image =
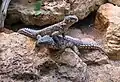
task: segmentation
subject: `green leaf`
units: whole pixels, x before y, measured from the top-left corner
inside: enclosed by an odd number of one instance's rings
[[[35,5],[35,6],[34,10],[37,11],[39,11],[41,8],[42,4],[42,0],[38,0]]]

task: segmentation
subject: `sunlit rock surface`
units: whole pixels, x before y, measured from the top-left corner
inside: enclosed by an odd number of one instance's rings
[[[100,8],[98,9],[95,21],[95,28],[100,31],[101,31],[101,32],[106,30],[111,22],[117,22],[115,23],[119,22],[120,16],[120,7],[114,6],[113,4],[107,3],[105,4],[100,6]]]
[[[53,50],[51,54],[46,48],[39,49],[41,50],[35,48],[35,41],[23,35],[21,35],[17,33],[6,34],[4,33],[0,33],[0,81],[3,82],[25,82],[25,81],[29,82],[33,81],[31,82],[88,82],[88,77],[89,77],[87,73],[87,65],[84,63],[82,61],[77,54],[75,54],[72,50],[68,49],[66,49],[66,51],[61,54],[57,54],[59,55],[52,53],[54,52]]]
[[[119,46],[120,42],[120,23],[118,23],[112,22],[111,24],[110,22],[108,29],[107,27],[106,38],[106,42],[105,47],[106,45],[106,50],[109,54],[109,57],[112,59],[116,59],[120,60],[120,44]],[[118,21],[120,21],[119,19]]]
[[[92,66],[88,66],[88,70],[89,72],[90,78],[89,82],[120,82],[120,62],[118,61],[114,62],[116,61],[111,61],[111,63],[109,64],[107,64],[99,66],[94,66],[96,65]]]
[[[114,59],[120,59],[120,44],[119,46],[120,42],[120,7],[112,5],[113,4],[108,3],[103,5],[99,8],[99,9],[97,13],[96,20],[95,22],[96,26],[95,28],[100,31],[103,32],[101,31],[105,31],[104,35],[105,39],[105,48],[106,48],[105,50],[108,54],[109,58]]]

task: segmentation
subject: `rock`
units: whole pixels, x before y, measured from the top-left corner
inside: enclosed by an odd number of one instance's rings
[[[13,33],[13,30],[10,30],[6,28],[2,28],[2,30],[0,32],[3,32],[7,34]]]
[[[120,6],[120,0],[108,0],[109,2],[114,4]]]
[[[111,24],[110,22],[108,29],[107,27],[107,31],[105,36],[106,36],[105,48],[107,53],[110,53],[108,54],[109,58],[117,60],[120,60],[120,44],[119,46],[120,42],[120,23],[116,24],[118,23],[113,22]],[[120,21],[119,19],[118,21]]]
[[[59,73],[60,73],[62,77],[66,78],[70,78],[72,82],[88,82],[89,78],[89,75],[87,73],[87,65],[84,63],[82,61],[76,53],[71,50],[71,49],[68,48],[66,49],[65,50],[60,56],[60,53],[54,54],[57,56],[53,56],[52,54],[51,58],[56,61],[56,62],[61,64],[59,69]],[[66,65],[68,66],[65,66]]]
[[[83,41],[88,41],[88,42],[92,40],[92,43],[94,38],[95,40],[95,37],[89,34],[89,35],[86,33],[85,33],[79,29],[77,29],[74,27],[71,27],[75,29],[69,29],[68,31],[68,35],[73,37],[76,38],[81,39],[79,40],[87,39]],[[90,31],[92,30],[87,30]],[[80,26],[80,28],[81,28],[81,27]],[[85,28],[86,28],[86,27],[85,26]]]
[[[120,62],[118,61],[114,62],[113,60],[112,63],[108,64],[106,64],[99,66],[94,66],[96,65],[92,66],[88,66],[88,72],[90,76],[90,78],[89,82],[119,82],[120,80],[120,64],[119,64]],[[116,65],[117,63],[118,65]]]
[[[35,16],[34,6],[36,2],[37,4],[36,0],[12,0],[11,5],[10,5],[8,10],[9,16],[8,18],[11,18],[9,19],[17,21],[19,19],[26,24],[33,25],[44,26],[42,25],[52,24],[60,21],[63,20],[64,16],[66,15],[73,14],[77,15],[79,19],[83,19],[88,16],[88,14],[97,9],[98,7],[99,6],[107,1],[108,0],[68,0],[70,1],[66,0],[54,0],[56,1],[44,0],[43,3],[43,4],[40,11],[41,11],[41,14],[39,16]],[[9,24],[10,24],[10,22],[8,19]],[[15,23],[14,22],[14,21],[11,22]]]
[[[120,17],[119,13],[120,15],[120,7],[114,6],[113,4],[107,3],[101,6],[100,7],[97,12],[96,18],[95,21],[95,28],[100,31],[102,31],[100,32],[106,31],[107,27],[108,27],[110,22],[120,22],[118,21]]]
[[[84,62],[88,65],[99,65],[108,64],[109,62],[109,61],[108,57],[104,54],[100,53],[102,52],[96,51],[89,52],[91,51],[88,52],[83,54],[82,52],[80,56],[80,57],[83,61]]]
[[[87,67],[88,66],[84,63],[82,61],[72,50],[68,50],[61,55],[62,54],[58,54],[60,58],[61,59],[57,59],[55,55],[51,53],[49,53],[49,50],[45,48],[40,49],[35,48],[35,41],[23,35],[21,35],[17,33],[9,33],[11,34],[0,33],[0,81],[3,82],[10,82],[8,81],[17,82],[56,82],[88,82]]]
[[[120,39],[119,41],[120,33],[119,35],[120,31],[120,7],[112,5],[113,4],[108,3],[103,5],[99,8],[99,9],[97,13],[96,20],[96,22],[95,20],[97,27],[95,28],[101,31],[107,30],[106,31],[104,34],[105,36],[104,35],[105,39],[104,37],[105,40],[104,45],[106,53],[107,52],[110,59],[120,59],[120,47],[119,43],[120,45]]]

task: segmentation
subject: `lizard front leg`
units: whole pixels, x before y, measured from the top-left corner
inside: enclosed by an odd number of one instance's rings
[[[58,31],[54,31],[51,35],[53,36],[54,35],[62,35],[63,39],[65,37],[65,33],[66,33],[64,28],[61,26],[60,25],[60,29]]]
[[[60,32],[58,31],[56,31],[52,33],[51,36],[58,35],[60,35]]]
[[[62,35],[63,39],[65,37],[65,33],[63,32],[56,31],[52,33],[51,36],[53,36],[56,35],[54,36],[58,35]]]

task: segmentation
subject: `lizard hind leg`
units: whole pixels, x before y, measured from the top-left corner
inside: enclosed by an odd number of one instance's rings
[[[77,46],[73,46],[71,49],[78,55],[82,55],[81,54]]]

